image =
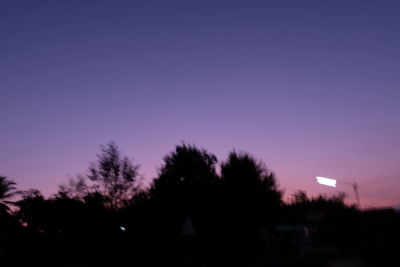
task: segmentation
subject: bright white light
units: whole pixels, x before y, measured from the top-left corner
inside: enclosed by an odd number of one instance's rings
[[[120,226],[120,230],[122,231],[126,231],[126,228],[122,226]]]
[[[322,177],[316,177],[318,183],[324,185],[335,187],[336,187],[336,180],[334,179]]]

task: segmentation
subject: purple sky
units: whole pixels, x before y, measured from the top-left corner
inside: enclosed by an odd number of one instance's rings
[[[83,173],[99,151],[99,145],[114,140],[125,154],[141,165],[141,171],[148,181],[155,176],[164,156],[182,141],[205,148],[223,160],[232,149],[248,151],[265,162],[277,175],[279,183],[289,197],[298,188],[313,194],[343,191],[348,193],[350,202],[355,201],[350,186],[340,185],[335,189],[322,187],[314,181],[315,175],[359,182],[362,206],[400,205],[400,1],[203,1],[97,1],[0,1],[0,174],[15,180],[21,189],[37,188],[48,194],[56,193],[57,186],[78,173]]]

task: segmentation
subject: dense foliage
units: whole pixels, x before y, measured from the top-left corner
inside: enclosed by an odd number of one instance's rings
[[[57,193],[47,198],[34,189],[23,192],[16,191],[16,183],[0,175],[0,266],[38,265],[43,266],[65,266],[75,264],[90,266],[246,266],[290,264],[289,259],[297,263],[318,257],[307,257],[304,249],[314,247],[325,248],[331,255],[333,251],[352,251],[362,240],[361,218],[357,207],[345,205],[345,194],[309,198],[304,190],[296,192],[290,203],[283,202],[283,192],[279,187],[275,176],[263,162],[247,153],[232,151],[225,161],[219,162],[214,154],[191,145],[181,144],[164,157],[162,166],[148,189],[140,187],[139,167],[122,154],[114,142],[102,147],[96,162],[90,163],[88,172],[69,181],[66,185],[62,185]],[[9,201],[19,195],[18,201]],[[15,205],[11,210],[9,204]]]

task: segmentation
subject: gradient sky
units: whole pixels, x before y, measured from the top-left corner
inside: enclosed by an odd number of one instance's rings
[[[247,151],[266,162],[267,166],[276,173],[279,182],[288,197],[297,189],[304,189],[312,195],[320,193],[348,192],[350,202],[355,202],[350,186],[340,185],[335,189],[316,184],[314,177],[318,175],[359,182],[362,206],[400,205],[400,1],[248,1],[150,1],[6,1],[0,3],[0,174],[16,180],[20,189],[38,188],[48,195],[56,192],[57,186],[78,173],[83,173],[99,151],[99,145],[114,140],[124,153],[141,165],[141,171],[149,182],[155,176],[164,156],[182,141],[205,148],[224,160],[232,149]]]

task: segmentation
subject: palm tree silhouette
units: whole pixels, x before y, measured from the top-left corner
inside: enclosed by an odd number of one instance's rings
[[[10,209],[8,205],[15,203],[9,200],[17,194],[19,193],[16,189],[16,183],[11,180],[10,180],[3,176],[0,176],[0,215],[3,215],[7,213]]]

